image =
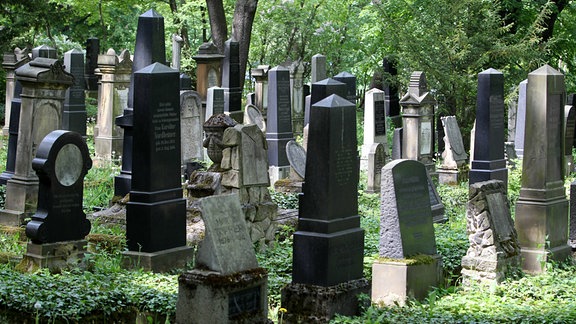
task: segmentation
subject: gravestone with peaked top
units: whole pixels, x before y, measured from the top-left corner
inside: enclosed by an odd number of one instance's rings
[[[83,189],[84,177],[92,165],[87,146],[81,135],[77,133],[63,130],[55,130],[48,134],[39,145],[36,156],[33,161],[33,167],[39,178],[38,209],[26,226],[26,235],[32,240],[27,246],[27,251],[20,266],[28,269],[37,268],[48,268],[52,271],[58,272],[64,269],[81,265],[86,248],[87,243],[84,238],[90,232],[91,226],[83,210]]]
[[[383,143],[383,152],[386,156],[388,149],[386,130],[386,117],[384,91],[374,88],[366,92],[365,96],[364,119],[364,129],[363,142],[361,154],[361,167],[366,170],[368,157],[374,143]]]
[[[311,84],[311,88],[310,103],[310,107],[316,103],[333,94],[337,94],[341,97],[346,98],[347,91],[346,84],[331,78],[327,78]],[[305,112],[305,125],[308,125],[310,122],[310,115],[311,109],[307,109]]]
[[[437,253],[427,180],[427,172],[425,167],[420,161],[401,159],[390,162],[382,169],[381,190],[381,208],[379,254],[380,259],[373,263],[372,301],[376,303],[391,304],[398,303],[402,304],[409,298],[424,299],[432,287],[436,287],[442,282],[442,265],[441,256]],[[406,259],[412,259],[414,262],[401,262]]]
[[[18,140],[15,161],[15,173],[7,182],[5,207],[0,212],[0,223],[16,225],[20,225],[22,221],[36,211],[38,195],[38,178],[32,170],[32,162],[39,144],[46,135],[54,130],[61,129],[62,109],[66,89],[73,83],[73,76],[65,71],[59,60],[39,57],[15,70],[17,79],[22,85],[22,99],[20,113]]]
[[[134,72],[146,67],[155,62],[159,62],[162,64],[166,63],[164,24],[164,18],[154,10],[151,9],[139,16],[136,38],[135,49],[132,70]],[[122,115],[116,118],[116,124],[124,130],[122,165],[120,174],[115,177],[114,186],[114,196],[125,196],[131,189],[132,163],[133,159],[132,155],[133,131],[134,124],[133,120],[134,84],[134,78],[132,77],[129,90],[127,106]]]
[[[202,215],[206,229],[206,235],[199,245],[195,262],[195,268],[180,275],[179,284],[178,301],[176,307],[176,322],[181,323],[243,323],[248,317],[250,322],[257,323],[263,323],[267,321],[267,274],[265,269],[259,267],[252,244],[237,194],[229,194],[202,198],[199,202]]]
[[[269,86],[268,101],[266,138],[268,142],[268,158],[270,166],[270,174],[271,184],[275,183],[276,181],[287,177],[290,169],[288,160],[286,156],[286,144],[293,138],[291,112],[290,81],[289,69],[278,66],[269,70],[268,74]]]
[[[346,84],[346,99],[355,104],[356,104],[356,77],[348,72],[341,72],[333,77],[333,79],[343,83]]]
[[[134,176],[130,193],[130,199],[126,207],[126,234],[128,251],[124,252],[124,267],[138,266],[157,272],[161,272],[184,267],[192,252],[191,248],[186,246],[186,201],[183,197],[180,168],[181,158],[179,75],[177,71],[159,63],[154,63],[133,73],[134,87],[134,117],[133,157],[136,162],[132,169]]]
[[[491,180],[501,180],[504,184],[504,188],[507,188],[508,172],[504,155],[505,151],[504,146],[504,125],[505,121],[504,116],[504,78],[502,73],[494,69],[489,69],[478,74],[478,86],[474,143],[474,156],[471,162],[471,169],[469,173],[469,184]]]
[[[290,310],[287,320],[291,322],[301,321],[308,322],[314,317],[327,321],[331,319],[335,313],[352,315],[358,312],[357,300],[353,296],[368,290],[368,283],[363,277],[362,265],[364,245],[364,232],[359,223],[357,189],[359,178],[359,161],[357,149],[355,105],[338,95],[331,95],[312,106],[307,155],[306,160],[306,178],[300,199],[298,228],[294,235],[292,283],[282,290],[282,307]],[[323,299],[311,306],[307,301],[321,294]]]
[[[561,127],[564,113],[565,93],[564,76],[547,64],[528,74],[528,83],[526,93],[526,124],[525,143],[531,144],[524,147],[524,151],[522,171],[522,184],[519,197],[516,206],[516,226],[523,259],[523,269],[528,272],[535,273],[545,271],[544,263],[551,260],[560,261],[564,260],[570,256],[571,250],[567,244],[568,240],[568,203],[565,192],[564,183],[562,139],[563,131]]]
[[[68,89],[66,93],[65,98],[62,116],[62,129],[76,132],[83,136],[86,136],[86,121],[87,115],[85,102],[84,83],[84,54],[79,49],[72,49],[64,54],[64,62],[65,70],[74,76],[74,82]]]

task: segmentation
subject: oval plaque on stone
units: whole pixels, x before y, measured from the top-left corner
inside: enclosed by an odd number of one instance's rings
[[[64,186],[71,186],[78,180],[81,175],[84,168],[83,157],[79,147],[73,144],[65,144],[56,156],[55,165],[55,175],[60,184]]]
[[[262,114],[258,108],[256,106],[252,105],[246,105],[246,110],[250,124],[254,124],[264,133],[266,133],[266,125]]]
[[[306,160],[306,152],[303,147],[293,140],[290,140],[286,146],[286,152],[290,165],[294,170],[300,177],[305,178]]]

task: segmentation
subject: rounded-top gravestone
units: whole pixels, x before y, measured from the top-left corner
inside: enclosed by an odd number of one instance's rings
[[[89,154],[87,145],[79,133],[62,130],[56,130],[48,134],[39,145],[36,156],[31,164],[39,177],[38,209],[26,227],[26,235],[36,244],[60,242],[83,239],[90,231],[91,225],[83,211],[83,189],[84,177],[92,166],[92,161]]]
[[[294,170],[300,177],[305,178],[306,160],[306,152],[302,146],[298,144],[295,140],[290,140],[286,146],[286,152],[290,165]]]

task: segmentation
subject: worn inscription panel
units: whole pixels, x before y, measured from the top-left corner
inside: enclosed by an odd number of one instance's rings
[[[334,153],[335,159],[335,170],[334,175],[337,185],[344,185],[348,183],[351,179],[355,171],[357,158],[357,150],[353,149],[342,148]]]
[[[261,286],[257,286],[231,293],[228,298],[228,318],[231,319],[238,316],[243,314],[247,314],[261,311],[261,306],[260,302],[261,296]]]
[[[58,181],[64,186],[70,186],[77,182],[82,172],[83,168],[83,158],[80,149],[76,145],[72,144],[65,144],[62,148],[57,155],[55,162],[55,174]]]
[[[179,121],[179,118],[178,114],[172,106],[172,102],[163,102],[158,104],[158,109],[152,114],[152,121],[154,129],[154,134],[155,152],[171,151],[176,149],[177,137],[177,129]]]
[[[545,164],[548,175],[547,180],[550,181],[563,180],[563,174],[562,170],[563,168],[561,155],[563,155],[561,141],[563,135],[562,122],[563,109],[564,107],[562,102],[563,94],[555,94],[553,95],[549,95],[548,99],[547,120],[547,141],[548,149],[546,153],[545,153],[549,163]]]
[[[420,129],[420,146],[419,150],[421,155],[431,154],[432,146],[432,122],[430,121],[422,121]]]
[[[387,134],[386,133],[386,120],[385,105],[385,101],[383,100],[379,100],[374,102],[375,130],[375,136],[379,136]]]
[[[496,237],[497,242],[503,242],[511,240],[515,235],[515,230],[512,222],[511,221],[510,210],[505,197],[502,193],[498,192],[498,193],[487,194],[486,199],[488,204],[488,208],[494,222],[493,226],[493,230]]]
[[[490,129],[496,131],[504,128],[504,103],[502,95],[494,95],[490,97],[490,126],[489,124]]]
[[[279,131],[286,129],[280,125],[291,124],[291,112],[290,89],[290,79],[280,79],[280,77],[277,81],[277,109],[278,127]]]

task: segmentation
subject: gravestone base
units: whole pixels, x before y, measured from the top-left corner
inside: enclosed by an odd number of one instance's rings
[[[515,226],[517,230],[523,261],[522,267],[525,272],[532,273],[540,273],[545,271],[545,263],[549,261],[564,261],[567,257],[571,255],[571,248],[568,244],[568,228],[569,202],[564,198],[547,201],[534,201],[523,198],[521,190],[521,196],[518,200],[516,206]],[[553,241],[547,242],[549,236],[556,235]],[[541,242],[537,242],[538,238],[541,238]]]
[[[38,200],[38,190],[39,184],[38,179],[22,178],[15,175],[7,182],[6,189],[6,196],[5,209],[0,211],[0,224],[18,226],[24,223],[24,219],[31,217],[34,212],[35,212]]]
[[[199,270],[197,269],[185,272],[179,276],[178,300],[176,307],[176,322],[181,324],[192,323],[268,323],[267,314],[268,309],[267,298],[267,271],[262,268],[256,268],[227,275],[223,275],[218,272]]]
[[[303,180],[284,179],[280,179],[274,183],[274,188],[276,192],[291,193],[300,193],[302,192],[302,188]]]
[[[440,168],[437,170],[438,176],[438,180],[440,184],[455,185],[457,185],[462,182],[467,180],[468,176],[468,174],[466,171],[462,170]]]
[[[69,241],[52,243],[38,244],[29,242],[27,245],[27,251],[17,269],[28,272],[33,272],[42,268],[48,268],[51,273],[57,273],[74,268],[85,268],[84,256],[87,252],[87,246],[88,244],[86,240]]]
[[[151,253],[131,251],[127,251],[123,252],[122,265],[123,269],[142,269],[146,271],[151,271],[156,273],[167,272],[176,269],[184,269],[188,263],[193,260],[194,248],[189,246],[183,246]]]
[[[15,226],[19,226],[23,224],[24,224],[24,219],[28,217],[25,213],[20,212],[11,210],[0,210],[0,224],[2,225]]]
[[[462,259],[462,268],[461,272],[463,281],[462,286],[469,286],[477,282],[490,284],[493,283],[500,284],[506,277],[506,273],[517,268],[521,268],[521,259],[520,255],[507,258],[501,257],[502,253],[498,253],[496,257],[487,258],[477,257],[472,257],[464,256]]]
[[[279,180],[288,178],[290,174],[290,166],[270,166],[269,169],[270,184],[274,184]]]
[[[352,280],[336,285],[327,287],[295,283],[291,283],[283,288],[281,292],[281,306],[288,311],[282,315],[282,323],[328,323],[337,314],[349,316],[358,315],[360,311],[360,302],[358,296],[361,294],[370,294],[370,282],[363,278],[361,279]]]
[[[94,163],[101,165],[114,159],[119,160],[122,155],[123,143],[123,137],[109,137],[99,136],[94,139],[95,151],[95,156]]]
[[[413,298],[418,300],[422,300],[426,298],[430,290],[434,287],[438,287],[443,284],[443,272],[441,256],[437,254],[432,256],[433,262],[429,264],[422,264],[410,265],[402,262],[390,261],[376,261],[372,266],[372,291],[371,298],[372,302],[381,305],[393,305],[397,303],[403,306],[408,298]]]
[[[448,216],[446,216],[444,206],[441,204],[437,204],[432,206],[431,207],[433,219],[433,223],[444,223],[448,221]]]

